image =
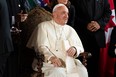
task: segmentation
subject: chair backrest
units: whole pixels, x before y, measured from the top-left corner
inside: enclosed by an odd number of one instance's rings
[[[24,32],[26,36],[25,35],[26,39],[25,37],[26,44],[28,40],[33,31],[38,24],[44,21],[47,21],[52,19],[52,14],[51,13],[47,11],[43,8],[39,6],[38,6],[36,7],[29,12],[28,15],[28,16],[26,20],[23,24],[23,27],[24,31],[27,31],[25,32]]]
[[[47,11],[43,8],[39,6],[36,7],[29,12],[28,11],[28,16],[26,20],[26,22],[25,20],[22,24],[21,22],[20,29],[22,30],[21,35],[22,43],[21,48],[22,46],[22,50],[23,56],[25,53],[25,56],[22,57],[25,57],[24,61],[22,61],[24,65],[31,65],[32,64],[32,60],[35,56],[37,58],[39,63],[37,64],[41,66],[40,67],[42,66],[42,62],[44,57],[42,56],[44,55],[39,55],[37,56],[34,51],[33,49],[30,49],[26,47],[26,45],[30,37],[36,26],[40,23],[44,21],[47,21],[52,19],[52,14],[51,13]],[[42,73],[41,75],[41,71],[42,70],[38,71],[38,76],[41,77]],[[26,69],[28,69],[27,67]]]

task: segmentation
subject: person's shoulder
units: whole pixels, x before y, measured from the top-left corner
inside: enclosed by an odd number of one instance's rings
[[[38,27],[42,27],[40,26],[44,27],[51,23],[51,20],[47,20],[45,21],[44,21],[38,24]]]
[[[66,24],[65,27],[67,29],[72,30],[76,30],[71,26]]]
[[[66,35],[71,35],[69,34],[73,35],[71,34],[76,34],[76,30],[72,27],[69,25],[65,25],[64,28],[64,33],[65,31]]]
[[[52,20],[47,20],[42,22],[39,24],[44,24],[42,25],[50,23],[51,21]]]
[[[75,9],[74,5],[70,5],[69,7],[68,5],[69,12],[74,12],[75,10]]]
[[[70,6],[71,8],[75,8],[74,5],[71,4]]]

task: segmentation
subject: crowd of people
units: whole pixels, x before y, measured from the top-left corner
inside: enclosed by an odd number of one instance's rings
[[[81,77],[100,77],[99,68],[99,64],[100,48],[105,48],[106,43],[105,40],[105,27],[108,22],[109,22],[111,15],[112,12],[110,8],[109,0],[49,0],[49,4],[41,7],[43,7],[43,8],[51,13],[53,17],[52,20],[44,22],[38,25],[34,32],[35,37],[31,37],[27,45],[30,47],[30,43],[32,43],[34,48],[35,48],[35,51],[44,54],[45,58],[45,62],[42,68],[43,73],[44,71],[44,76],[53,77],[64,77],[76,77],[74,76]],[[11,35],[10,29],[12,29],[12,27],[16,27],[17,21],[19,22],[23,22],[26,20],[27,16],[27,11],[29,11],[28,7],[26,6],[26,2],[28,2],[28,0],[1,0],[0,3],[0,55],[0,77],[12,77],[16,77],[18,73],[14,75],[10,69],[12,69],[12,67],[11,67],[14,62],[14,66],[17,60],[16,56],[19,56],[17,52],[18,51],[20,52],[17,47],[18,46],[15,46],[12,38]],[[108,55],[113,58],[116,58],[116,34],[116,27],[114,27],[111,34],[111,38],[109,48]],[[90,52],[92,55],[92,57],[88,59],[87,64],[87,68],[85,68],[80,61],[76,61],[79,59],[75,59],[80,53],[85,51],[86,52]],[[65,71],[69,72],[67,71],[72,67],[68,67],[68,64],[73,63],[74,60],[75,62],[74,64],[77,69],[75,70],[70,70],[70,73],[66,73]],[[40,0],[30,0],[30,2],[36,2]],[[116,7],[115,0],[114,1],[114,5],[116,9]],[[34,7],[38,6],[35,3],[33,7]],[[67,64],[68,59],[69,63]],[[116,64],[115,62],[115,66],[116,68]],[[64,68],[64,64],[66,65]],[[17,68],[14,69],[17,70]],[[115,74],[114,77],[116,76]]]

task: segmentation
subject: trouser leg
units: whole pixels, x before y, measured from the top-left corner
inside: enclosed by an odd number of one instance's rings
[[[5,53],[7,54],[0,54],[0,77],[3,77],[3,74],[5,70],[6,62],[8,57],[10,53]]]

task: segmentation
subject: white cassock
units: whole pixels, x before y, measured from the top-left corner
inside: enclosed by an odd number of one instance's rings
[[[73,46],[77,49],[77,53],[75,57],[78,57],[79,54],[83,52],[84,52],[84,50],[81,42],[79,37],[76,32],[73,28],[67,25],[62,26],[54,22],[56,21],[52,20],[49,20],[51,21],[46,21],[39,24],[32,34],[32,35],[29,40],[27,44],[27,47],[32,48],[32,47],[34,48],[36,52],[41,52],[39,53],[44,54],[45,58],[45,62],[43,63],[42,72],[44,73],[44,77],[88,77],[88,73],[87,70],[83,64],[77,59],[67,56],[66,52],[69,47]],[[52,64],[48,61],[52,55],[53,57],[54,55],[61,59],[65,62],[65,67],[54,67],[53,64]]]

